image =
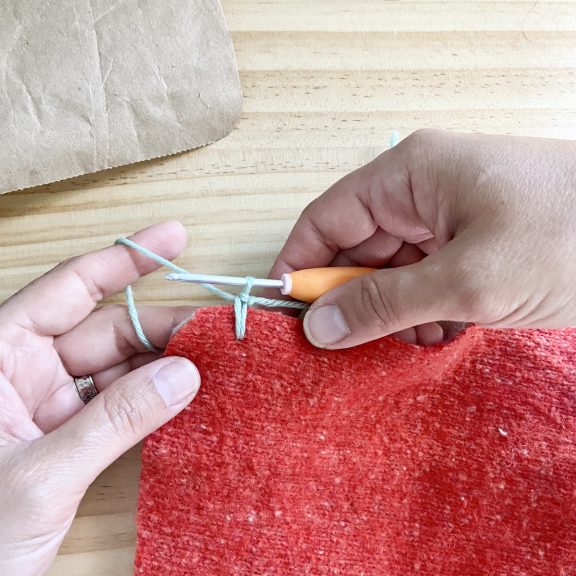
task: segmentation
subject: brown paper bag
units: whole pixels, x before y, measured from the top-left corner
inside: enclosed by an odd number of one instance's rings
[[[241,93],[231,39],[218,0],[60,0],[49,2],[34,0],[1,0],[0,5],[0,193],[6,192],[179,152],[208,144],[229,134],[239,117],[241,108]]]

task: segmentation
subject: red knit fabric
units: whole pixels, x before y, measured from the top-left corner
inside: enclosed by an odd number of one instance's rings
[[[341,352],[319,351],[305,342],[299,321],[275,313],[250,311],[246,341],[235,341],[229,307],[200,310],[194,319],[175,335],[166,353],[185,356],[196,362],[204,378],[199,396],[183,413],[146,440],[143,453],[136,574],[147,576],[299,576],[310,575],[377,576],[576,575],[576,331],[485,331],[473,328],[450,344],[421,349],[389,339]]]

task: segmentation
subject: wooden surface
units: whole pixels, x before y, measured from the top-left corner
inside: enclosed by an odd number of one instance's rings
[[[335,180],[378,155],[385,147],[392,128],[405,135],[422,126],[571,138],[576,138],[576,2],[506,1],[492,2],[349,0],[224,0],[224,9],[234,37],[245,100],[242,120],[232,135],[210,147],[190,153],[10,195],[0,198],[0,256],[2,261],[1,300],[64,258],[111,243],[117,237],[161,220],[179,218],[188,228],[191,242],[180,263],[197,271],[264,275],[301,209]],[[135,542],[134,514],[137,500],[139,454],[136,448],[104,473],[89,491],[50,575],[55,576],[130,576]],[[210,302],[200,289],[169,285],[158,274],[139,283],[135,291],[139,302]]]

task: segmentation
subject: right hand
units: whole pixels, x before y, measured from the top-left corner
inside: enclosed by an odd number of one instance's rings
[[[321,297],[312,306],[303,322],[308,339],[318,347],[335,349],[351,347],[395,332],[408,341],[428,344],[443,340],[441,320],[476,323],[487,327],[558,328],[576,325],[576,143],[568,141],[421,131],[411,135],[390,151],[339,181],[304,210],[271,271],[273,278],[298,269],[336,265],[370,266],[384,269],[346,283]]]

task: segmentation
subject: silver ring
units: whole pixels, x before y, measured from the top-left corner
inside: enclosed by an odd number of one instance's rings
[[[88,375],[80,377],[74,378],[74,382],[78,393],[81,400],[86,404],[92,400],[98,393],[98,391],[94,383],[93,379],[91,375]]]

